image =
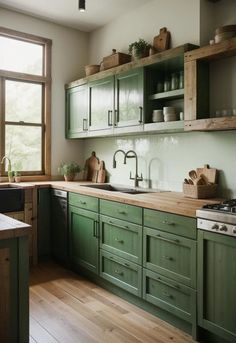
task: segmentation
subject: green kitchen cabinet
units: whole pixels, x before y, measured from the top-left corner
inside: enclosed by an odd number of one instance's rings
[[[99,216],[97,213],[79,208],[69,204],[69,246],[70,262],[74,265],[78,267],[82,267],[95,273],[98,273],[99,259]],[[79,193],[77,196],[79,197]]]
[[[115,80],[115,85],[116,89],[115,94],[115,127],[131,126],[136,125],[140,125],[144,123],[144,86],[143,84],[144,72],[143,68],[138,68],[125,72],[116,75]]]
[[[88,95],[87,84],[83,84],[66,90],[66,138],[76,138],[86,136],[88,127]]]
[[[143,298],[147,301],[171,313],[176,316],[181,318],[186,321],[191,322],[196,322],[196,290],[193,289],[182,284],[172,280],[164,276],[144,268],[143,271]]]
[[[1,317],[0,332],[0,342],[24,343],[29,341],[29,283],[28,276],[29,272],[28,235],[14,238],[0,240],[0,301],[1,305],[0,312]]]
[[[200,230],[198,232],[198,325],[211,332],[221,337],[230,343],[236,342],[236,256],[236,238]]]
[[[119,287],[124,289],[129,292],[135,295],[140,297],[142,293],[142,268],[138,265],[127,260],[110,253],[101,249],[100,254],[100,276],[105,279]]]
[[[143,250],[143,263],[144,267],[167,277],[171,278],[188,286],[196,288],[196,241],[185,238],[180,236],[154,229],[144,227]]]
[[[50,189],[48,188],[39,188],[38,191],[37,217],[37,226],[38,248],[38,258],[47,257],[51,254],[51,208],[50,193]]]
[[[141,226],[117,219],[101,215],[100,218],[100,248],[116,255],[124,258],[130,261],[142,265],[142,226]]]
[[[114,97],[114,76],[110,76],[96,81],[90,82],[88,86],[89,90],[89,131],[100,130],[107,130],[112,132],[113,122]]]

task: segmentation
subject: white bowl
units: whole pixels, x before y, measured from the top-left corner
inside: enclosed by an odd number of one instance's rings
[[[153,122],[163,122],[164,120],[163,114],[163,110],[153,110],[152,119]]]
[[[178,120],[177,115],[178,114],[165,114],[164,116],[164,120],[165,122],[172,121],[177,121]]]
[[[175,107],[164,107],[163,110],[164,115],[167,114],[176,114],[176,110]]]

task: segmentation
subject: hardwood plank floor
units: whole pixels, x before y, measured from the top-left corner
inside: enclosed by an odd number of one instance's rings
[[[196,342],[190,336],[166,323],[152,315],[101,288],[95,284],[71,272],[52,262],[49,262],[40,264],[31,270],[30,281],[30,343],[91,343],[95,342],[106,343],[190,343]]]

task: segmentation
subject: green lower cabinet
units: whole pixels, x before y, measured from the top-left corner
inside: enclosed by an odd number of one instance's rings
[[[189,239],[180,236],[150,228],[144,227],[143,246],[143,266],[148,269],[173,279],[186,285],[191,287],[196,288],[196,241]]]
[[[1,319],[0,330],[0,342],[22,343],[29,342],[29,279],[28,281],[29,272],[28,236],[23,236],[18,238],[6,239],[0,241],[0,315]]]
[[[236,238],[199,230],[198,235],[198,315],[198,325],[211,332],[223,338],[227,341],[232,343],[236,342]]]
[[[141,297],[142,287],[142,270],[141,266],[126,260],[115,255],[107,252],[100,249],[100,276],[105,279],[119,287],[137,296]]]
[[[37,225],[38,247],[38,254],[39,258],[41,258],[48,257],[51,253],[51,233],[50,235],[51,227],[50,229],[51,223],[50,219],[51,215],[51,201],[50,189],[48,188],[39,188],[38,191],[38,197],[37,220]]]
[[[147,301],[167,311],[180,318],[189,322],[194,322],[196,319],[196,291],[191,288],[158,274],[144,268],[143,271],[143,298]]]
[[[78,208],[74,206],[69,205],[69,242],[70,260],[73,265],[87,269],[95,273],[98,273],[99,259],[98,255],[99,249],[98,239],[99,239],[99,220],[98,214],[93,212]]]
[[[117,219],[112,218],[101,215],[100,218],[100,248],[107,251],[124,258],[130,261],[135,263],[142,264],[142,226],[141,226]]]

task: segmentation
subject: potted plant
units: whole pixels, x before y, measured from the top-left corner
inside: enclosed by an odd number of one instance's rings
[[[76,163],[75,162],[65,163],[63,162],[58,169],[61,175],[65,175],[64,176],[65,181],[73,181],[76,174],[80,172],[81,170],[80,166]]]
[[[149,55],[149,50],[151,47],[151,45],[145,41],[146,40],[140,38],[138,41],[134,42],[129,45],[129,52],[133,57],[135,59],[139,59],[143,57],[145,57]]]
[[[21,180],[21,175],[19,171],[16,171],[14,172],[15,182],[20,182]]]

